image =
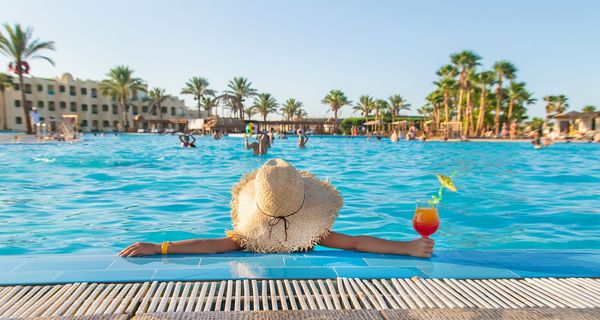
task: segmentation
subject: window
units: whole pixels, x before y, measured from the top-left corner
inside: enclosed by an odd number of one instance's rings
[[[15,82],[14,86],[14,90],[19,91],[20,89],[20,88],[19,84],[16,84]]]
[[[31,109],[33,104],[32,101],[28,100],[26,101],[26,105],[29,110]]]
[[[48,110],[51,111],[55,111],[55,102],[53,101],[49,101],[48,104]]]
[[[21,107],[21,101],[19,100],[15,100],[14,103],[15,107]]]
[[[76,90],[75,86],[69,86],[69,92],[71,96],[76,96]]]
[[[97,129],[98,127],[98,120],[93,120],[92,123],[92,127]]]
[[[108,120],[104,120],[103,123],[103,127],[108,128],[106,127],[110,127],[110,124]]]
[[[92,114],[97,114],[98,112],[98,110],[97,105],[93,104],[95,105],[92,105]]]
[[[86,104],[82,104],[81,106],[81,110],[85,112],[89,111],[88,110],[88,105]]]
[[[60,109],[66,109],[66,102],[62,101],[60,103]]]
[[[65,91],[65,87],[66,86],[63,85],[59,86],[59,91],[60,93],[64,93]]]
[[[131,100],[133,101],[137,100],[138,96],[138,94],[136,90],[134,90],[133,89],[132,94]]]
[[[37,104],[37,108],[40,109],[44,108],[44,101],[38,101]]]
[[[102,104],[102,111],[105,112],[109,112],[109,109],[108,105],[104,104],[103,106]]]
[[[37,91],[39,92],[43,92],[43,85],[39,84],[37,86]]]
[[[138,113],[138,106],[136,106],[134,105],[132,109],[133,115],[137,115]]]
[[[80,126],[83,127],[87,127],[88,125],[88,121],[84,119],[81,121],[81,122]]]
[[[22,118],[18,116],[15,118],[16,125],[17,124],[22,124]]]
[[[91,91],[91,97],[93,98],[97,98],[97,90],[96,88],[92,88]]]
[[[31,84],[25,84],[25,93],[27,94],[31,94],[32,90],[32,88]]]
[[[175,116],[176,114],[176,108],[172,107],[171,108],[171,116]]]
[[[55,94],[54,87],[53,85],[48,85],[47,90],[48,95],[53,95]]]
[[[118,106],[113,104],[112,107],[112,113],[116,115],[118,114]]]
[[[71,102],[70,105],[70,111],[72,112],[76,112],[77,110],[77,106],[76,102]]]
[[[167,112],[167,107],[161,107],[161,113],[166,114]]]
[[[142,106],[142,113],[148,113],[148,106]]]
[[[80,90],[81,95],[87,95],[87,88],[83,88],[83,86]]]

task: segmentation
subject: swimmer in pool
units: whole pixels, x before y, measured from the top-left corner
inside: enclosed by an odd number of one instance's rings
[[[298,147],[301,148],[305,148],[306,144],[307,143],[309,139],[307,135],[303,133],[299,133],[298,136]]]
[[[179,135],[179,139],[181,142],[181,146],[185,148],[196,148],[195,143],[196,139],[193,135],[189,134],[184,134],[186,135]],[[191,142],[190,140],[191,138]]]
[[[254,155],[262,155],[267,154],[267,152],[269,145],[268,140],[269,142],[269,137],[267,134],[261,133],[257,136],[258,141],[256,142],[250,143],[248,142],[248,138],[245,134],[244,136],[245,144],[245,148],[248,149],[252,149]]]

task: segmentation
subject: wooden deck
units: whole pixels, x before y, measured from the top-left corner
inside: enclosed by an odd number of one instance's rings
[[[448,279],[363,279],[339,278],[320,280],[239,280],[196,282],[93,283],[78,283],[57,285],[17,286],[0,287],[0,319],[31,318],[90,319],[276,319],[282,318],[327,319],[495,319],[499,318],[518,319],[600,319],[600,278],[545,278],[468,280]]]

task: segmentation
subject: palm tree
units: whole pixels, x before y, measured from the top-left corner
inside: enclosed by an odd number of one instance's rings
[[[162,88],[156,87],[149,91],[148,96],[144,99],[152,105],[153,109],[157,111],[159,115],[160,123],[160,128],[163,129],[162,119],[163,121],[162,103],[172,96],[166,94],[166,90]]]
[[[498,135],[500,128],[500,114],[501,106],[503,99],[503,93],[504,89],[502,87],[503,80],[510,80],[514,79],[517,71],[516,67],[510,62],[506,60],[502,60],[494,63],[493,68],[496,74],[496,81],[497,85],[496,90],[496,112],[494,116],[494,120],[495,134]]]
[[[374,107],[374,98],[368,95],[363,95],[359,97],[359,101],[353,108],[353,110],[362,112],[360,114],[365,116],[365,121],[368,121],[368,118],[370,113]]]
[[[436,73],[441,79],[435,83],[443,93],[444,100],[445,122],[449,122],[450,102],[450,94],[454,89],[456,85],[454,78],[458,70],[451,65],[443,65]]]
[[[426,97],[426,100],[432,105],[433,109],[433,117],[435,125],[436,130],[440,128],[440,116],[439,112],[444,102],[444,93],[439,90],[435,90]]]
[[[453,79],[449,78],[442,78],[440,81],[434,82],[439,88],[443,94],[445,121],[446,122],[448,122],[450,118],[449,114],[450,106],[450,94],[456,85],[456,83]]]
[[[533,103],[537,100],[533,98],[533,94],[526,90],[525,85],[526,87],[526,82],[517,82],[511,81],[508,92],[509,100],[509,105],[508,109],[507,122],[511,122],[513,115],[513,110],[516,103],[524,103],[528,105]]]
[[[21,93],[21,104],[23,108],[24,117],[26,121],[27,133],[33,133],[31,122],[29,115],[29,106],[26,102],[23,74],[29,73],[29,67],[28,60],[40,59],[45,60],[54,66],[54,61],[50,58],[41,54],[42,50],[55,50],[54,41],[44,41],[33,38],[33,29],[29,27],[23,29],[19,23],[12,26],[8,24],[3,25],[7,35],[0,33],[0,53],[12,60],[11,65],[19,79],[19,86]]]
[[[376,99],[374,103],[373,109],[375,112],[375,119],[378,120],[379,120],[379,116],[380,112],[384,111],[384,110],[388,109],[389,105],[387,101],[383,99]]]
[[[257,109],[253,106],[251,106],[244,109],[244,113],[246,117],[246,119],[251,120],[253,116],[257,114]]]
[[[239,115],[240,119],[244,120],[244,108],[243,103],[245,100],[245,98],[256,96],[257,92],[256,89],[252,88],[252,83],[247,79],[243,77],[234,77],[228,84],[229,89],[225,91],[225,94],[228,98],[235,113]]]
[[[457,108],[457,120],[461,122],[462,116],[462,105],[464,93],[467,89],[467,79],[468,73],[472,71],[476,66],[480,65],[479,60],[481,60],[481,57],[472,51],[466,50],[462,51],[451,55],[451,61],[455,69],[459,71],[459,87],[460,85],[459,94]]]
[[[492,71],[483,71],[475,76],[475,79],[478,85],[479,84],[481,93],[480,98],[479,113],[476,126],[475,133],[477,136],[481,136],[484,125],[485,116],[486,112],[487,92],[489,85],[493,85],[495,78],[495,73]]]
[[[558,113],[563,113],[567,110],[569,106],[568,99],[565,95],[559,95],[555,97],[554,103],[555,107],[555,111]]]
[[[111,69],[107,75],[109,79],[102,80],[99,84],[99,88],[102,94],[108,96],[112,97],[113,101],[117,102],[121,109],[122,117],[122,121],[121,126],[127,131],[129,127],[128,116],[127,118],[129,103],[129,99],[138,91],[146,91],[146,86],[143,80],[139,78],[133,77],[134,71],[127,66],[120,65]]]
[[[4,73],[0,73],[0,102],[2,107],[3,123],[3,130],[8,130],[7,124],[8,124],[7,114],[6,111],[5,96],[4,94],[6,89],[14,87],[15,84],[14,84],[12,76],[8,74]]]
[[[201,114],[202,98],[205,96],[214,96],[215,92],[214,90],[208,88],[209,84],[208,79],[201,77],[193,77],[185,83],[185,87],[181,90],[181,94],[187,94],[192,95],[197,102],[198,112],[198,117],[201,118]],[[207,115],[207,118],[211,116],[209,108]]]
[[[400,114],[403,110],[410,110],[410,106],[411,106],[404,98],[397,94],[393,95],[388,98],[389,106],[389,110],[391,114],[392,118],[392,122],[395,122],[395,119],[396,115]]]
[[[582,108],[582,112],[594,112],[596,111],[596,107],[593,105],[587,105]],[[1,85],[1,79],[0,81],[0,87]]]
[[[293,119],[293,117],[297,115],[298,111],[302,109],[303,103],[293,98],[289,98],[281,107],[280,112],[281,110],[283,117],[284,115],[285,120],[289,121]]]
[[[267,93],[258,94],[253,106],[256,110],[258,114],[262,116],[264,122],[266,122],[268,114],[276,112],[278,107],[278,104],[275,98],[271,94]]]
[[[306,118],[308,115],[306,111],[303,109],[301,108],[297,110],[295,115],[294,115],[297,120],[300,120]]]
[[[333,89],[335,90],[331,90],[323,99],[321,103],[329,105],[334,114],[334,118],[335,122],[334,126],[334,130],[337,131],[338,121],[338,111],[343,107],[352,103],[345,95],[341,90]]]
[[[212,109],[217,107],[217,105],[219,101],[214,97],[210,95],[206,95],[201,98],[200,103],[200,104],[205,111],[206,111],[207,115],[208,116],[212,115]]]

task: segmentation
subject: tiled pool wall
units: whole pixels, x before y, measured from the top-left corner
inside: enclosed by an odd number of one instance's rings
[[[74,282],[125,282],[187,280],[270,279],[317,279],[342,277],[361,278],[407,278],[415,276],[426,278],[517,278],[540,277],[600,277],[600,250],[534,250],[438,251],[430,260],[403,256],[326,250],[307,253],[287,254],[259,254],[244,252],[235,252],[223,254],[154,256],[134,258],[123,258],[112,255],[16,255],[0,256],[0,285],[65,283]]]

